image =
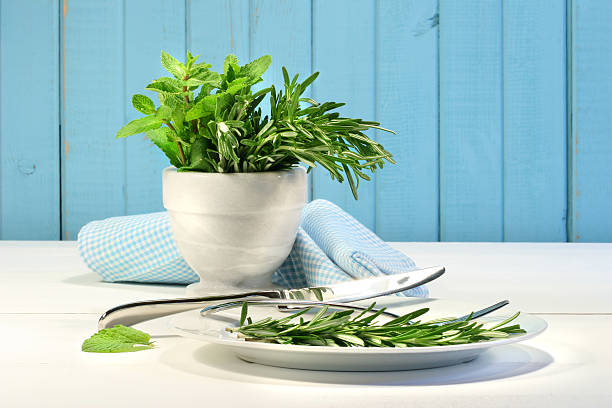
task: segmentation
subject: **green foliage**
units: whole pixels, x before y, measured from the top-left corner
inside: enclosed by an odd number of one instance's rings
[[[145,95],[135,94],[132,98],[132,106],[140,112],[146,115],[152,114],[156,112],[155,106],[152,100]]]
[[[284,85],[278,92],[274,86],[255,91],[251,88],[262,81],[261,77],[270,66],[271,57],[266,55],[240,67],[237,57],[229,54],[225,59],[222,74],[210,70],[211,64],[196,63],[198,57],[188,52],[185,64],[162,50],[161,65],[173,76],[157,78],[144,88],[158,94],[160,105],[158,109],[149,97],[138,94],[132,97],[133,107],[147,116],[130,122],[117,132],[118,138],[145,132],[149,139],[165,153],[171,164],[181,171],[217,172],[221,173],[275,171],[288,169],[301,162],[308,166],[308,170],[319,165],[326,169],[332,177],[340,182],[347,180],[356,199],[360,179],[370,180],[367,172],[382,168],[385,161],[395,163],[390,153],[363,133],[372,128],[392,132],[379,126],[377,122],[342,117],[334,110],[345,104],[333,102],[319,103],[302,95],[319,74],[315,73],[299,83],[297,74],[292,79],[283,66]],[[265,116],[259,106],[267,96],[271,110]]]
[[[324,306],[311,320],[305,321],[301,316],[311,309],[306,309],[281,319],[273,319],[269,317],[253,323],[248,317],[247,303],[244,302],[241,312],[240,327],[227,329],[250,341],[286,344],[346,347],[419,347],[463,344],[486,341],[498,338],[506,338],[512,335],[526,333],[518,324],[507,325],[518,317],[519,313],[489,328],[484,328],[483,324],[471,320],[471,316],[464,320],[459,321],[454,318],[440,319],[422,322],[414,320],[428,312],[428,308],[419,309],[382,324],[376,324],[375,319],[381,315],[385,309],[374,310],[375,302],[367,309],[351,319],[352,310],[328,313],[328,306]],[[297,317],[301,317],[298,323],[289,323]]]
[[[154,348],[150,340],[150,335],[139,330],[121,325],[117,325],[111,328],[101,330],[83,342],[82,351],[87,352],[108,353],[131,352]]]

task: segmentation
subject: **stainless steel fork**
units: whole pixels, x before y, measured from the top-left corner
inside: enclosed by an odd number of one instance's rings
[[[288,299],[252,300],[245,300],[222,303],[208,306],[201,310],[200,314],[204,316],[226,310],[241,307],[245,302],[249,305],[276,306],[297,306],[306,307],[327,306],[340,309],[357,310],[365,310],[369,308],[352,304],[317,301],[294,300]],[[505,300],[471,313],[450,321],[444,321],[437,324],[442,325],[468,320],[468,318],[475,319],[481,317],[499,309],[509,304],[509,300]],[[394,317],[399,317],[399,315],[385,310],[382,314]],[[380,309],[372,309],[371,312],[376,313]]]

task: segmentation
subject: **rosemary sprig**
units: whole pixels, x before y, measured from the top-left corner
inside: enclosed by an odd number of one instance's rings
[[[518,324],[507,325],[519,316],[519,312],[500,323],[488,328],[470,318],[464,321],[455,322],[455,318],[438,319],[427,321],[414,320],[428,312],[429,308],[419,309],[382,324],[378,324],[375,320],[385,309],[383,308],[368,316],[364,316],[374,308],[375,302],[365,311],[352,318],[353,310],[328,312],[328,306],[322,307],[311,320],[305,322],[303,315],[312,308],[303,310],[281,319],[273,319],[269,317],[253,323],[248,317],[248,305],[244,302],[239,327],[226,329],[249,341],[301,345],[348,347],[422,347],[473,343],[508,337],[526,332]],[[290,322],[299,317],[299,321],[295,323]]]
[[[242,66],[234,55],[228,55],[224,61],[222,73],[210,71],[211,65],[203,62],[196,63],[197,57],[188,52],[185,64],[165,52],[161,53],[162,66],[173,76],[160,78],[147,85],[146,90],[157,93],[160,101],[159,108],[147,95],[137,94],[132,97],[133,107],[146,116],[131,121],[118,131],[117,137],[121,138],[145,132],[150,140],[161,149],[179,171],[188,171],[225,173],[278,171],[287,170],[302,162],[310,169],[319,166],[327,171],[331,178],[340,182],[347,181],[356,200],[360,180],[370,180],[370,175],[387,163],[395,163],[390,152],[366,134],[370,130],[393,132],[380,126],[378,122],[341,116],[337,111],[344,103],[329,101],[320,103],[306,96],[308,87],[319,77],[317,71],[300,82],[297,75],[291,77],[286,69],[282,69],[284,82],[279,90],[274,86],[255,90],[271,62],[271,56],[264,56]],[[270,100],[262,110],[261,104],[266,98]]]

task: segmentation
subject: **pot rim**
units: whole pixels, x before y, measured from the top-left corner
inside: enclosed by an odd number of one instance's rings
[[[223,176],[246,177],[250,177],[257,176],[261,177],[270,176],[276,176],[293,173],[300,172],[306,173],[307,171],[303,166],[299,165],[295,165],[289,169],[283,170],[270,171],[252,172],[234,172],[230,173],[208,172],[194,171],[178,172],[177,168],[173,166],[169,166],[163,169],[163,172],[170,172],[187,176],[192,177],[208,177]]]

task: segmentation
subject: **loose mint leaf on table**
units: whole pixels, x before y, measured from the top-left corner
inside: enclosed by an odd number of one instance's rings
[[[150,340],[150,335],[139,330],[121,325],[117,325],[111,328],[101,330],[83,342],[82,351],[87,352],[108,353],[131,352],[155,348]]]

